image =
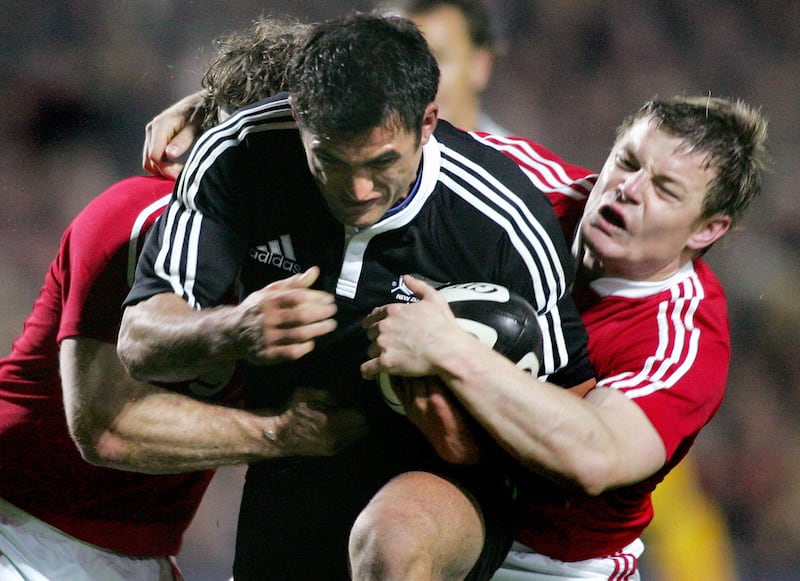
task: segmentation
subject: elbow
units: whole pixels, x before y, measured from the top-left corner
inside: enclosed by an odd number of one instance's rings
[[[523,461],[523,465],[533,472],[537,472],[564,487],[591,496],[599,496],[613,486],[611,463],[600,455],[592,457],[587,456],[577,457],[571,455],[561,454],[559,463],[554,466],[548,466],[532,461]]]
[[[600,470],[596,471],[585,470],[576,476],[576,482],[582,491],[589,496],[598,496],[607,491],[610,487],[608,478],[606,478],[604,471]]]
[[[123,463],[124,455],[122,442],[110,430],[85,427],[79,427],[70,431],[82,458],[87,462],[95,466],[110,468],[120,468]]]
[[[120,329],[116,348],[118,357],[121,362],[130,376],[140,381],[146,381],[149,379],[148,375],[147,360],[143,355],[145,351],[134,338],[136,334],[134,325],[131,321],[128,307],[125,311]]]
[[[130,443],[120,436],[111,425],[85,412],[76,416],[68,413],[67,419],[70,434],[81,456],[87,463],[100,467],[123,469],[131,469],[127,461],[130,456]]]
[[[572,479],[579,488],[586,494],[590,496],[598,496],[611,488],[617,484],[617,480],[614,476],[619,472],[615,469],[617,462],[606,454],[601,453],[597,453],[591,456],[585,456],[574,463],[571,471]]]

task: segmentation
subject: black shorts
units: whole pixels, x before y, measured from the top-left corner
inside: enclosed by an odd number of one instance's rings
[[[306,580],[334,581],[350,579],[348,567],[348,538],[354,521],[376,492],[395,475],[412,470],[426,470],[448,479],[469,493],[480,508],[485,522],[486,539],[481,556],[467,579],[474,581],[489,579],[505,558],[512,541],[510,511],[511,497],[501,472],[482,468],[452,466],[438,460],[421,437],[412,442],[379,442],[369,439],[334,457],[291,459],[262,462],[251,466],[247,475],[238,523],[234,572],[236,581]]]

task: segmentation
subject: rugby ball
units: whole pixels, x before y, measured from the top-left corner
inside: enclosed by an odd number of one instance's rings
[[[461,327],[472,334],[480,341],[506,357],[518,366],[535,376],[538,375],[543,352],[542,339],[536,311],[523,297],[501,285],[487,282],[471,282],[447,285],[438,290],[448,303]],[[377,379],[383,398],[390,407],[399,413],[405,413],[403,407],[392,386],[392,381],[401,380],[382,372]]]

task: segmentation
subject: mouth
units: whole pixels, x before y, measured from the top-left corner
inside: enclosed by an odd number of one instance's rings
[[[605,222],[616,229],[625,230],[626,228],[625,216],[612,205],[604,205],[598,211],[598,216]]]
[[[357,201],[340,201],[339,206],[345,212],[349,214],[358,214],[367,212],[373,209],[378,204],[379,200]]]

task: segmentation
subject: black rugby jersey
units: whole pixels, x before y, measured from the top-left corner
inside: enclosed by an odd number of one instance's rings
[[[423,161],[416,185],[406,200],[374,225],[357,231],[334,220],[310,173],[300,137],[285,95],[276,96],[242,109],[198,140],[178,181],[172,202],[146,243],[127,305],[161,292],[180,293],[195,309],[218,305],[231,284],[238,280],[242,297],[272,282],[315,265],[321,268],[321,277],[315,286],[336,294],[338,330],[318,340],[316,350],[299,361],[249,370],[247,396],[249,406],[281,405],[295,385],[329,388],[343,405],[366,404],[380,399],[375,388],[365,389],[358,367],[366,358],[367,339],[360,322],[374,307],[394,301],[414,300],[400,276],[411,273],[436,282],[489,281],[507,286],[527,298],[539,313],[545,350],[541,373],[552,381],[570,387],[594,376],[587,355],[587,336],[568,292],[572,279],[571,257],[549,201],[510,158],[441,120],[423,151]]]

